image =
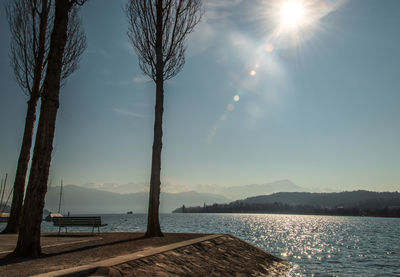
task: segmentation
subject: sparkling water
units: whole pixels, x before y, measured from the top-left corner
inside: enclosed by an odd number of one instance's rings
[[[298,276],[400,276],[400,219],[394,218],[351,217],[331,216],[279,215],[264,214],[161,214],[160,219],[163,232],[206,233],[226,233],[234,235],[292,263],[293,267],[289,275]],[[104,214],[101,221],[109,225],[101,228],[102,231],[115,232],[144,232],[146,227],[146,214],[122,214],[116,215]],[[43,222],[42,231],[59,231],[51,223]],[[90,231],[92,228],[72,228],[71,231]]]

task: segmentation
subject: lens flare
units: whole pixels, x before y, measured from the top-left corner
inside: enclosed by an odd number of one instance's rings
[[[273,52],[274,51],[274,47],[273,44],[269,43],[267,43],[265,47],[266,51],[269,52]]]

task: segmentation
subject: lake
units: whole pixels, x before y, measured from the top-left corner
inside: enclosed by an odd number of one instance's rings
[[[265,214],[161,214],[160,218],[163,232],[226,233],[232,234],[292,263],[294,267],[289,275],[296,276],[400,276],[400,219],[394,218],[351,217],[331,216],[279,215]],[[146,228],[146,214],[122,214],[116,215],[106,214],[102,216],[102,222],[109,224],[100,230],[111,232],[143,232]],[[51,223],[43,222],[42,231],[58,231]],[[74,228],[73,231],[88,231],[88,228]]]

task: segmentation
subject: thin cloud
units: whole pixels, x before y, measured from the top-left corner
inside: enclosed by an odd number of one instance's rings
[[[124,109],[120,108],[114,108],[113,110],[117,113],[122,115],[135,117],[138,118],[149,118],[149,116],[145,114],[137,113]]]
[[[204,52],[216,44],[218,44],[217,38],[220,36],[221,30],[229,30],[229,26],[231,25],[231,18],[233,15],[233,7],[241,3],[244,0],[225,0],[217,1],[213,0],[209,0],[204,2],[204,12],[203,17],[199,24],[195,29],[193,33],[188,41],[188,56],[191,56],[203,53]]]
[[[133,83],[146,83],[151,81],[151,79],[147,76],[143,75],[139,75],[139,76],[132,77],[134,78],[132,79]]]

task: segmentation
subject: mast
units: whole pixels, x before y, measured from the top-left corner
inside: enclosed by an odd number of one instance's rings
[[[2,182],[0,190],[1,196],[0,205],[0,209],[3,204],[4,195],[6,187],[7,178],[8,174],[6,173],[5,179],[3,184],[3,179]],[[6,205],[5,203],[4,205]]]
[[[59,202],[58,213],[60,213],[61,207],[62,193],[63,184],[63,180],[61,178],[61,182],[60,193]]]

